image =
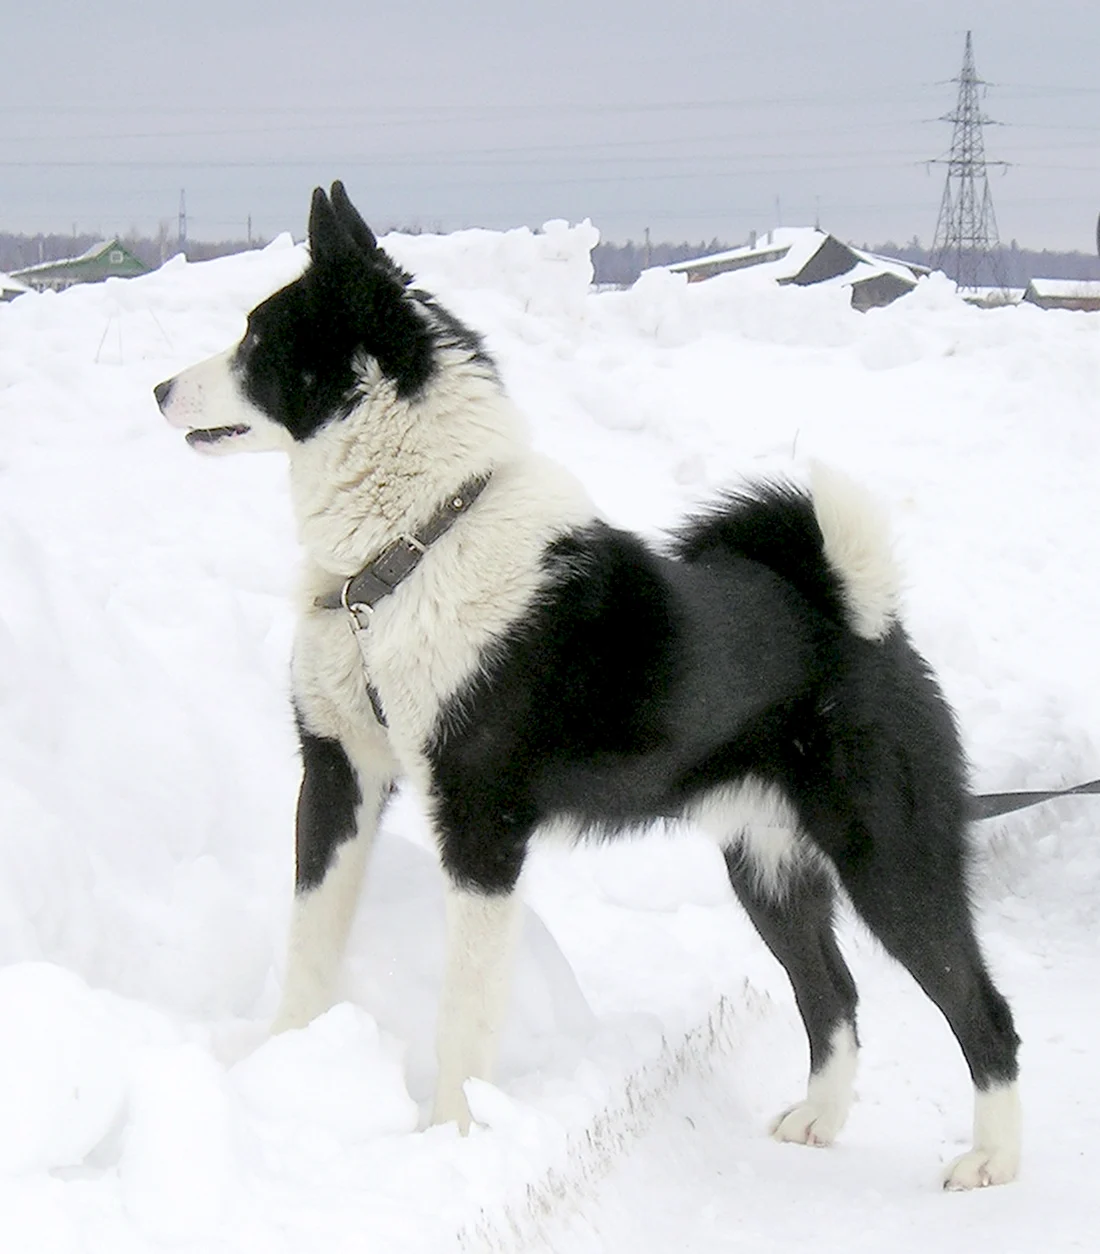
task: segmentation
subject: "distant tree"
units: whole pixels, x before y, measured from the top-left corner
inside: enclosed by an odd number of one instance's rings
[[[1008,285],[1023,288],[1031,278],[1100,279],[1100,257],[1079,252],[1035,251],[1021,248],[1015,238],[1000,254]],[[90,234],[22,234],[0,233],[0,271],[9,272],[42,262],[71,257],[84,251],[104,237]],[[646,263],[646,247],[629,239],[622,244],[602,240],[592,251],[595,283],[628,286],[637,279]],[[724,251],[737,246],[714,238],[707,242],[651,242],[648,249],[650,266],[660,266]],[[168,221],[161,222],[155,237],[139,236],[133,229],[125,238],[126,245],[149,266],[158,266],[176,251],[176,241]],[[256,237],[251,240],[187,241],[186,253],[190,260],[197,261],[263,247],[267,241]],[[915,234],[904,246],[890,241],[872,248],[874,252],[921,264],[928,264],[929,254]],[[418,234],[422,228],[416,224],[399,227],[402,233]]]

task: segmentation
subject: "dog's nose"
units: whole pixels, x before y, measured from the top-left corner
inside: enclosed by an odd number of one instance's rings
[[[156,385],[154,389],[154,396],[159,407],[163,410],[172,390],[174,383],[174,379],[169,379]]]

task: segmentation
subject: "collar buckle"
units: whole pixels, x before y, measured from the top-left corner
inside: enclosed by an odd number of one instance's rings
[[[395,591],[398,585],[411,574],[429,549],[477,499],[489,479],[487,474],[466,482],[428,521],[418,535],[403,533],[362,570],[345,580],[338,595],[329,594],[314,601],[317,608],[344,608],[358,631],[366,630],[378,602]]]

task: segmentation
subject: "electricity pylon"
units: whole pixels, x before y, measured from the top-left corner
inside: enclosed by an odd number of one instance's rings
[[[932,248],[931,265],[953,276],[959,289],[973,290],[983,286],[1006,286],[999,250],[999,236],[987,175],[989,166],[1007,167],[1007,162],[988,162],[985,158],[982,126],[993,121],[981,112],[978,89],[986,85],[975,73],[971,34],[967,31],[963,67],[958,79],[959,89],[955,110],[941,119],[954,125],[950,154],[931,163],[948,165],[947,175]]]

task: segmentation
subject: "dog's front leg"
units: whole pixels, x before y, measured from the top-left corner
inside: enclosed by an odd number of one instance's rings
[[[491,1079],[498,1034],[506,1008],[519,914],[519,899],[515,890],[490,893],[459,887],[448,877],[446,896],[447,955],[437,1031],[438,1077],[432,1121],[437,1124],[455,1120],[463,1134],[469,1130],[470,1114],[463,1087],[467,1078]]]
[[[356,743],[351,749],[338,739],[315,735],[303,726],[300,733],[304,769],[296,818],[296,867],[295,892],[283,996],[273,1027],[274,1032],[303,1027],[331,1005],[335,985],[359,897],[364,870],[382,811],[391,792],[396,768],[380,728],[367,743]]]

